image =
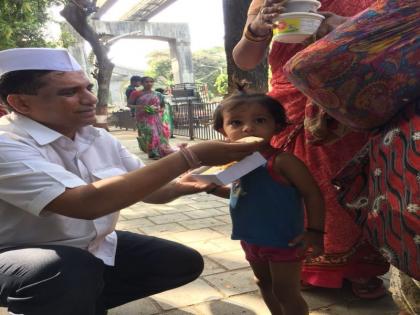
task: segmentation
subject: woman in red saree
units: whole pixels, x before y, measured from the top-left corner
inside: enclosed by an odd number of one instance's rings
[[[302,283],[308,286],[336,288],[341,287],[344,279],[351,280],[354,294],[364,298],[375,298],[385,294],[382,281],[376,277],[386,273],[389,266],[378,252],[362,239],[362,230],[338,203],[336,190],[331,183],[332,178],[342,168],[346,161],[350,160],[368,140],[367,134],[350,132],[344,127],[333,120],[319,108],[313,104],[287,80],[283,71],[283,66],[290,58],[305,46],[300,44],[284,44],[273,41],[269,56],[269,62],[272,70],[271,89],[269,94],[281,102],[286,109],[289,119],[293,124],[291,128],[278,135],[273,144],[288,150],[305,162],[320,186],[326,202],[325,255],[313,259],[307,258],[302,270]],[[281,12],[281,0],[253,0],[250,7],[244,35],[235,48],[233,54],[235,61],[240,68],[247,70],[254,68],[263,58],[270,43],[271,35],[271,19]],[[319,30],[324,35],[345,20],[344,16],[352,16],[363,10],[373,3],[373,0],[321,0],[323,11],[330,11],[335,14],[325,14],[327,18]]]

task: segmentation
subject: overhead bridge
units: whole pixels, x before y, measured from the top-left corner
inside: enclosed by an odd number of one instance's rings
[[[184,23],[154,23],[147,21],[177,0],[98,0],[96,5],[100,8],[91,18],[90,23],[96,32],[106,37],[107,42],[112,43],[124,38],[141,39],[151,39],[165,41],[169,44],[172,67],[175,83],[194,82],[192,59],[190,34],[188,24]],[[78,41],[74,46],[70,48],[75,57],[85,66],[87,70],[91,68],[84,52],[84,40],[79,36],[75,34]],[[100,20],[103,15],[123,1],[128,7],[118,20],[110,22]]]
[[[140,0],[136,1],[131,1],[133,3],[129,9],[120,18],[120,20],[148,21],[151,18],[176,1],[177,0]],[[101,1],[96,1],[99,8],[98,12],[92,18],[99,19],[119,1],[117,0],[103,0]],[[130,0],[121,0],[124,1],[128,1]]]

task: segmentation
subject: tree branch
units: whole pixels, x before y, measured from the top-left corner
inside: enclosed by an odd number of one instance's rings
[[[106,111],[106,107],[108,103],[110,82],[114,65],[108,58],[107,53],[108,55],[109,48],[101,42],[100,37],[89,24],[88,20],[88,16],[97,10],[96,5],[96,1],[78,0],[70,0],[60,13],[66,20],[85,40],[89,42],[96,57],[97,61],[97,71],[95,71],[95,78],[98,83],[98,104],[97,112],[102,115]]]

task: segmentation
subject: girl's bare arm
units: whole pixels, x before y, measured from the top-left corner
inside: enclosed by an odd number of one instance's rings
[[[307,214],[308,227],[316,230],[323,231],[324,229],[325,211],[324,200],[318,185],[313,177],[304,163],[293,155],[288,153],[282,153],[277,156],[274,165],[274,170],[281,176],[285,177],[291,184],[297,188],[303,198]]]

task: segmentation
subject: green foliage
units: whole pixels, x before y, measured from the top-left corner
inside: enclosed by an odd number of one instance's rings
[[[76,38],[67,30],[63,27],[61,27],[60,42],[60,46],[66,48],[70,47],[76,44]]]
[[[218,90],[215,84],[219,76],[226,73],[226,58],[224,48],[220,47],[212,47],[214,48],[200,50],[193,53],[192,60],[193,58],[194,75],[196,82],[199,83],[207,84],[210,96],[218,95],[222,95]]]
[[[18,47],[50,47],[55,45],[55,44],[47,40],[45,25],[48,21],[47,9],[51,6],[61,2],[57,0],[0,0],[0,50]]]
[[[225,94],[223,87],[223,74],[227,77],[226,72],[226,61],[224,49],[221,47],[213,47],[215,48],[206,49],[194,52],[192,57],[193,62],[195,82],[205,84],[208,86],[210,96]],[[156,51],[151,53],[147,56],[148,60],[148,67],[144,74],[155,78],[156,86],[165,87],[173,84],[174,80],[169,52],[165,51]],[[215,86],[216,82],[222,74],[222,78],[218,86],[220,86],[220,92],[217,86]]]
[[[228,94],[228,77],[227,73],[221,73],[217,78],[215,83],[214,85],[219,95],[224,95]]]
[[[151,77],[155,79],[155,87],[162,87],[164,88],[173,84],[174,78],[172,71],[171,62],[169,52],[165,51],[154,51],[147,55],[148,61],[148,68],[145,72],[145,75]]]

